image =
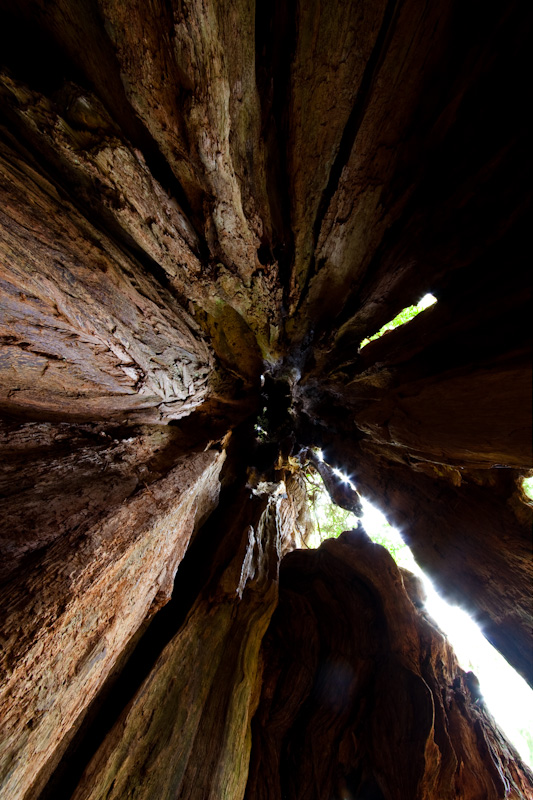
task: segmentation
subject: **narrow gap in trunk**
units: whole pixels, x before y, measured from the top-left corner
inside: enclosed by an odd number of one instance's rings
[[[397,564],[420,578],[426,594],[425,609],[452,644],[460,665],[470,677],[474,691],[479,691],[479,703],[484,702],[524,761],[533,768],[533,691],[503,657],[487,640],[474,620],[463,610],[446,602],[436,591],[432,583],[419,567],[410,549],[403,540],[399,531],[390,525],[381,511],[362,496],[361,501],[363,512],[361,519],[364,529],[372,541],[385,547],[391,554]],[[311,516],[315,529],[305,543],[310,547],[317,547],[328,538],[336,538],[344,531],[358,526],[360,520],[358,516],[333,504],[317,470],[312,470],[305,473]],[[336,467],[332,470],[340,481],[356,489],[349,476]],[[533,476],[523,480],[524,491],[533,493]],[[323,459],[323,453],[317,449],[316,454],[319,460]]]
[[[428,293],[415,305],[408,306],[401,311],[390,321],[380,328],[378,332],[367,338],[363,339],[360,345],[360,350],[369,343],[379,338],[389,331],[404,325],[424,310],[437,302],[437,299],[432,294]]]

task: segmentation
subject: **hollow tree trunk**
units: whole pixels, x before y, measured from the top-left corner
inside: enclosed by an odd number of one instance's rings
[[[533,777],[486,710],[472,674],[462,672],[449,645],[427,616],[415,580],[358,529],[307,553],[310,525],[304,477],[310,458],[321,470],[332,499],[357,511],[360,496],[339,483],[334,467],[349,473],[359,492],[382,508],[443,592],[469,609],[507,660],[531,682],[531,506],[521,482],[532,468],[530,316],[527,273],[530,146],[520,76],[526,72],[531,12],[522,2],[467,8],[456,0],[429,5],[416,0],[322,3],[86,0],[0,0],[0,470],[1,504],[0,793],[13,800],[340,798],[390,800],[529,798]],[[431,290],[438,302],[406,325],[360,348],[361,341]]]

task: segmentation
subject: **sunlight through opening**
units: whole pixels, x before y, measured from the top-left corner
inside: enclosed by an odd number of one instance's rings
[[[522,488],[524,493],[529,500],[533,500],[533,475],[523,479],[522,482]]]
[[[399,314],[386,324],[376,333],[370,337],[363,339],[360,345],[360,350],[369,343],[381,337],[386,332],[400,327],[408,322],[424,310],[433,305],[437,302],[437,298],[433,295],[428,293],[420,300],[418,304],[404,308]]]
[[[373,541],[386,547],[392,555],[398,565],[419,576],[423,583],[427,598],[425,604],[427,611],[451,643],[461,667],[466,671],[474,672],[479,681],[484,702],[500,726],[526,763],[533,767],[533,692],[529,686],[490,644],[472,618],[461,608],[451,605],[439,596],[431,582],[421,570],[399,532],[388,523],[384,515],[368,501],[362,498],[363,512],[362,523],[368,535]],[[308,541],[309,547],[318,547],[324,539],[338,536],[342,531],[357,527],[358,519],[355,515],[332,504],[326,489],[322,488],[314,493],[311,502],[311,511],[315,525],[315,531]],[[334,474],[355,489],[348,475],[334,468]],[[530,481],[533,492],[533,477],[525,480]]]

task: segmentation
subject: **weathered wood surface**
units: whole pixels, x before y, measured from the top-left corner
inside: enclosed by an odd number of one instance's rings
[[[229,447],[222,485],[239,495],[205,556],[212,583],[198,586],[190,616],[110,736],[86,774],[77,796],[138,791],[140,796],[242,797],[248,765],[250,718],[261,690],[260,640],[276,603],[274,575],[280,556],[305,539],[308,522],[294,459],[319,445],[400,528],[435,582],[474,613],[500,651],[530,679],[532,565],[529,544],[530,509],[518,485],[532,467],[530,314],[527,300],[531,197],[530,142],[521,76],[527,74],[532,8],[518,0],[503,4],[396,2],[163,2],[0,0],[0,373],[2,530],[0,575],[7,583],[6,658],[11,658],[3,769],[11,800],[34,800],[58,762],[91,697],[97,705],[105,675],[126,658],[128,641],[170,588],[171,577],[192,536],[192,495],[180,484],[180,469],[192,471],[206,511],[215,504],[221,458],[212,446]],[[429,695],[458,675],[440,640],[428,634],[429,673],[418,663],[398,691],[423,719],[404,791],[425,798],[475,797],[474,769],[482,797],[503,796],[501,773],[520,785],[504,744],[474,703],[460,718],[448,708],[453,746],[427,731]],[[271,582],[250,581],[238,600],[239,575],[215,590],[232,557],[243,566],[233,521],[253,514],[284,479],[289,497],[279,501],[279,525],[292,533],[270,552]],[[372,777],[339,771],[350,786],[332,783],[320,736],[297,727],[329,792],[373,792]],[[385,797],[393,797],[398,776],[378,760],[386,725],[376,723],[366,741],[366,762]],[[408,325],[359,350],[360,342],[430,290],[439,302]],[[190,700],[189,752],[172,759],[183,709]],[[112,644],[88,672],[82,664],[95,651],[92,623]],[[184,668],[167,710],[163,700],[177,663]],[[381,678],[382,696],[389,698],[404,669]],[[340,765],[358,761],[351,742],[343,741]],[[332,496],[356,503],[328,472]],[[307,605],[292,596],[303,624],[293,638],[304,637]],[[394,580],[379,590],[386,605],[398,587]],[[267,668],[262,702],[278,678]],[[312,633],[301,655],[314,664]],[[149,697],[154,709],[153,725],[141,712]],[[128,581],[113,583],[126,558]],[[299,700],[286,689],[287,710]],[[71,613],[92,622],[75,627]],[[256,556],[268,546],[259,535]],[[124,597],[136,595],[131,614]]]
[[[215,507],[218,497],[218,476],[225,457],[214,451],[188,455],[165,477],[144,489],[87,530],[74,529],[54,542],[23,576],[18,576],[2,588],[2,649],[0,709],[3,753],[0,780],[3,794],[12,798],[30,796],[32,783],[76,723],[102,685],[111,668],[141,624],[170,598],[175,574],[196,525]]]
[[[80,533],[121,505],[125,500],[165,475],[183,449],[178,429],[167,426],[136,427],[37,422],[23,423],[19,422],[3,423],[0,427],[0,539],[3,558],[0,567],[0,578],[3,582],[20,568],[29,568],[34,553],[42,555],[42,550],[71,530],[76,530]]]
[[[384,510],[391,523],[399,529],[421,565],[444,596],[469,611],[492,643],[531,685],[533,681],[531,654],[531,621],[533,613],[531,547],[533,508],[524,496],[519,482],[511,470],[480,470],[476,472],[423,463],[411,469],[399,462],[385,470],[383,456],[375,457],[354,449],[347,462],[362,493]]]
[[[420,610],[421,598],[415,577],[398,568],[387,550],[371,542],[362,528],[325,543],[315,552],[292,552],[283,562],[280,574],[280,602],[267,636],[265,675],[262,698],[253,726],[253,748],[246,800],[270,800],[321,797],[372,797],[378,800],[418,800],[424,798],[460,798],[471,800],[509,797],[526,800],[533,787],[532,774],[493,726],[491,718],[475,690],[471,673],[465,674],[460,668],[446,638]]]
[[[184,625],[164,650],[149,676],[90,764],[73,797],[79,799],[138,797],[166,800],[177,797],[199,800],[222,798],[234,800],[243,796],[246,784],[251,737],[251,720],[259,699],[262,671],[259,649],[277,600],[277,580],[280,552],[292,539],[292,526],[287,525],[287,516],[280,513],[285,497],[279,484],[272,496],[255,496],[247,505],[242,503],[246,493],[239,497],[241,504],[227,532],[226,556],[219,556],[217,571],[226,566],[218,580],[212,579],[191,610]]]
[[[58,196],[56,188],[17,157],[12,149],[2,148],[0,165],[3,197],[2,216],[2,332],[3,341],[1,406],[8,412],[15,411],[95,420],[122,416],[129,411],[138,411],[137,416],[152,422],[179,418],[201,404],[207,393],[207,381],[213,368],[212,355],[193,320],[179,307],[171,295],[76,212],[72,204]]]

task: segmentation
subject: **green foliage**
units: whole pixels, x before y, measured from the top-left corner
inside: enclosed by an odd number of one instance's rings
[[[450,639],[464,670],[471,670],[479,677],[490,709],[493,701],[489,699],[489,688],[493,695],[495,685],[497,697],[501,698],[502,686],[505,686],[509,701],[506,706],[512,714],[501,714],[501,705],[495,704],[494,709],[498,709],[498,721],[525,761],[533,766],[533,739],[531,693],[526,685],[484,638],[482,632],[470,623],[472,627],[465,627],[464,613],[448,606],[439,598],[431,585],[426,583],[425,588],[428,593],[427,608]],[[311,466],[304,474],[307,485],[309,506],[316,530],[308,545],[317,548],[325,539],[336,538],[344,531],[356,527],[359,521],[357,517],[333,504],[319,474]],[[388,549],[398,565],[407,569],[423,578],[422,572],[397,531],[389,525],[381,514],[363,499],[362,503],[365,514],[362,521],[366,532],[373,541]],[[533,473],[521,483],[526,494],[533,498]],[[520,716],[514,714],[514,708],[520,711]],[[523,682],[523,691],[519,686]]]
[[[357,525],[358,521],[351,512],[347,511],[332,503],[325,502],[323,503],[315,503],[312,508],[314,518],[319,534],[321,542],[329,538],[337,538],[343,532],[351,529]]]
[[[430,294],[426,294],[418,304],[404,308],[395,318],[385,325],[374,335],[363,340],[360,345],[360,349],[370,342],[380,338],[386,332],[399,327],[412,319],[424,310],[436,302],[436,298]]]
[[[529,753],[529,757],[528,764],[533,767],[533,734],[529,728],[520,728],[518,732],[522,736]]]
[[[332,502],[319,474],[310,471],[305,474],[308,490],[308,500],[316,531],[312,542],[312,546],[318,546],[328,538],[338,538],[343,532],[357,527],[359,520],[352,512],[343,509]],[[362,521],[366,531],[372,541],[383,546],[388,550],[399,565],[408,568],[412,568],[412,557],[408,548],[404,543],[398,533],[386,521],[366,519],[366,514]]]
[[[412,570],[412,566],[413,558],[409,549],[398,534],[389,523],[385,523],[378,528],[373,526],[371,530],[367,530],[370,526],[364,527],[373,542],[386,548],[399,566]]]
[[[263,442],[268,439],[268,433],[264,425],[264,420],[262,417],[258,417],[258,422],[254,425],[254,429],[256,434],[257,441]]]
[[[310,468],[304,475],[306,481],[308,502],[316,533],[313,537],[312,546],[318,546],[323,541],[329,538],[337,538],[344,531],[357,526],[358,520],[351,512],[347,511],[332,503],[328,493],[318,472],[314,469]]]
[[[529,499],[533,500],[533,476],[523,479],[522,483],[522,487],[525,494]]]

